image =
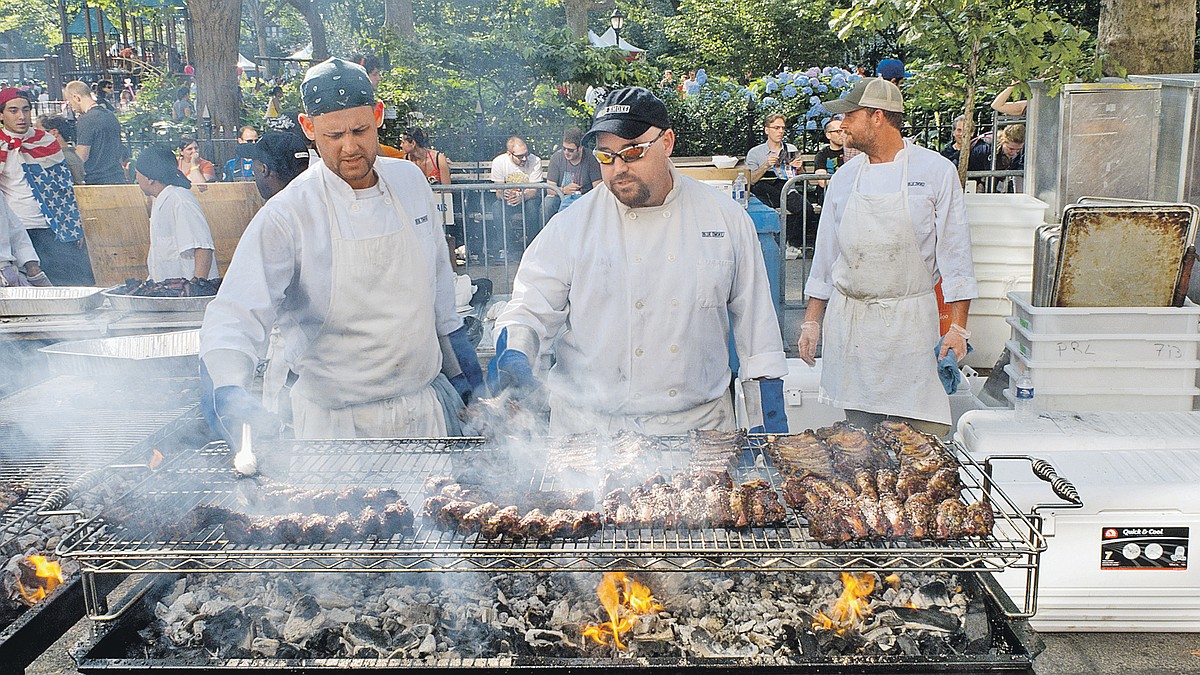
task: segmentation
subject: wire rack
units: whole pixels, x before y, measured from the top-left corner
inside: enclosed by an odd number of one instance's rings
[[[948,541],[876,540],[831,547],[810,538],[804,519],[790,509],[783,527],[741,529],[683,528],[604,529],[587,539],[532,542],[500,538],[493,540],[436,529],[419,518],[414,532],[385,539],[370,537],[357,541],[315,545],[235,545],[226,540],[220,526],[203,529],[181,539],[139,538],[102,516],[90,519],[64,538],[57,553],[75,559],[87,573],[248,572],[257,571],[302,572],[333,570],[341,572],[657,570],[663,571],[788,570],[994,571],[1015,567],[1035,571],[1046,542],[1031,521],[993,484],[988,483],[982,468],[954,445],[945,449],[959,463],[964,499],[970,502],[988,496],[997,520],[992,536]],[[274,457],[284,458],[281,478],[298,487],[313,489],[386,486],[395,489],[419,512],[424,497],[421,484],[429,476],[454,474],[456,469],[493,461],[495,451],[484,447],[481,439],[408,439],[400,440],[298,441],[273,449]],[[130,494],[130,498],[164,500],[183,512],[198,504],[217,504],[236,509],[239,482],[234,476],[229,448],[220,443],[184,454]],[[764,451],[764,438],[750,436],[733,473],[735,481],[765,478],[777,491],[782,480]],[[662,446],[660,470],[664,473],[686,470],[690,450],[686,437],[657,437]],[[556,473],[526,458],[525,487],[534,490],[561,489]]]

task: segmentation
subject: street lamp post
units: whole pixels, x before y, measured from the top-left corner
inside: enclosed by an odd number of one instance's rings
[[[612,29],[613,28],[616,40],[616,46],[618,50],[621,49],[620,44],[620,36],[626,15],[618,8],[613,10],[613,11],[609,18]]]

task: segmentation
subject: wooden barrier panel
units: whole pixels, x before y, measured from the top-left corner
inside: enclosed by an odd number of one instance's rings
[[[75,187],[93,271],[98,285],[111,286],[123,283],[129,278],[144,279],[148,276],[146,262],[149,246],[149,211],[151,202],[136,185],[81,185]],[[218,269],[223,273],[227,269],[237,243],[250,220],[263,203],[254,183],[249,182],[199,184],[193,188],[210,227],[215,246]]]

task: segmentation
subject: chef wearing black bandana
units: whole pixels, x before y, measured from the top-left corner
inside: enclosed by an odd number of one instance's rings
[[[317,144],[321,161],[297,177],[258,212],[241,239],[217,298],[210,304],[201,331],[202,375],[206,377],[205,410],[215,431],[236,444],[243,422],[262,435],[272,430],[271,418],[247,391],[273,325],[278,323],[296,379],[290,396],[297,438],[434,437],[461,434],[459,413],[482,379],[478,361],[455,308],[453,276],[433,193],[420,170],[410,162],[377,157],[379,128],[384,112],[362,67],[333,57],[310,68],[300,88],[305,112],[298,118],[305,134]]]

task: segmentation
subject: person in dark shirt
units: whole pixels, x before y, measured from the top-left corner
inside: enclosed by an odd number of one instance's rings
[[[814,174],[832,174],[844,164],[845,159],[843,142],[845,135],[841,128],[842,121],[839,115],[827,121],[824,127],[824,132],[829,144],[819,149],[814,158]],[[817,180],[816,198],[819,204],[823,202],[824,191],[828,184],[827,180]]]
[[[561,200],[557,194],[549,192],[543,202],[544,219],[548,221],[550,217],[569,206],[572,202],[588,192],[602,181],[599,163],[591,153],[585,151],[581,145],[582,131],[574,126],[564,130],[561,149],[552,154],[548,170],[547,181],[561,188],[564,194]]]
[[[980,138],[972,142],[968,163],[968,171],[985,171],[991,169],[992,144]],[[961,115],[955,118],[953,125],[953,141],[942,148],[940,153],[957,166],[959,158],[964,126],[964,116]]]
[[[126,182],[125,175],[120,162],[122,145],[120,137],[120,123],[112,112],[97,104],[89,86],[81,81],[73,81],[64,86],[64,96],[77,117],[76,126],[76,152],[84,162],[85,176],[87,184],[118,184]]]
[[[97,83],[96,94],[96,100],[98,105],[102,106],[108,110],[115,113],[115,107],[112,101],[114,86],[112,80],[101,80]]]

